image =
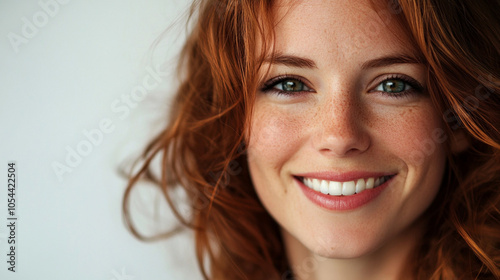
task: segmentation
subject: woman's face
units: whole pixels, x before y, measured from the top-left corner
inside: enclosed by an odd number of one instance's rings
[[[396,16],[383,5],[377,14],[369,1],[294,1],[293,8],[283,1],[277,4],[276,46],[275,59],[268,72],[262,71],[262,84],[256,98],[248,147],[248,161],[253,184],[264,206],[280,225],[286,238],[291,238],[309,250],[326,257],[351,258],[369,254],[403,237],[431,203],[439,189],[445,164],[444,141],[446,137],[442,128],[440,113],[435,109],[426,90],[426,70],[406,36],[396,26]]]

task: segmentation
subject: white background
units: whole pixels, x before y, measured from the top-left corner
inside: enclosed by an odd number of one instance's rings
[[[192,234],[188,231],[165,241],[146,243],[140,242],[127,231],[122,221],[121,204],[126,182],[117,172],[121,164],[133,160],[153,135],[164,124],[170,97],[176,84],[171,79],[176,56],[184,34],[185,16],[188,0],[66,0],[66,5],[52,0],[0,0],[0,251],[0,279],[88,279],[142,280],[165,279],[200,279],[191,242]],[[174,219],[163,215],[165,208],[159,194],[146,186],[134,200],[133,209],[139,209],[137,219],[144,229],[154,232],[176,225]],[[17,163],[16,212],[18,219],[16,227],[16,273],[9,272],[7,261],[9,231],[7,227],[7,163],[12,160]],[[161,68],[161,84],[148,91],[142,100],[135,102],[133,108],[122,101],[123,96],[128,97],[151,76],[148,67]],[[111,122],[112,131],[99,138],[89,147],[84,131],[95,131],[105,118]],[[67,164],[68,150],[77,151],[79,146],[86,154],[71,167]],[[59,163],[72,171],[57,175],[52,166]],[[156,48],[152,49],[155,39],[170,26],[163,40]],[[41,4],[49,2],[58,6],[51,5],[46,12]],[[17,45],[11,41],[14,37],[23,41]]]

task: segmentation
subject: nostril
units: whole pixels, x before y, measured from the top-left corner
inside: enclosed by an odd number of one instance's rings
[[[369,149],[371,143],[369,131],[359,125],[346,123],[343,125],[333,125],[335,124],[328,125],[324,123],[319,129],[312,133],[312,144],[315,150],[327,156],[349,156],[364,152]]]
[[[319,150],[320,153],[326,156],[334,156],[339,157],[352,156],[366,152],[370,146],[370,141],[358,141],[346,142],[338,141],[333,143],[323,143],[323,146]]]

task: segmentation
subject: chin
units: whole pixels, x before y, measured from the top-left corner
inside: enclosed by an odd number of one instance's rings
[[[330,233],[326,228],[324,233],[318,234],[311,237],[309,231],[299,233],[299,239],[287,232],[283,231],[283,237],[288,242],[294,243],[314,254],[324,258],[335,259],[348,259],[361,258],[369,255],[380,249],[384,243],[383,239],[379,236],[371,238],[365,235],[359,236],[352,235],[345,238],[340,238]]]

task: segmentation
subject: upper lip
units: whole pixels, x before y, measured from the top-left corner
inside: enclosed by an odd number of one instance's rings
[[[332,171],[328,171],[324,172],[311,172],[296,174],[292,174],[296,177],[303,177],[324,180],[340,182],[345,182],[359,180],[357,179],[376,178],[386,176],[394,175],[397,173],[391,172],[380,172],[358,171],[338,172]]]

